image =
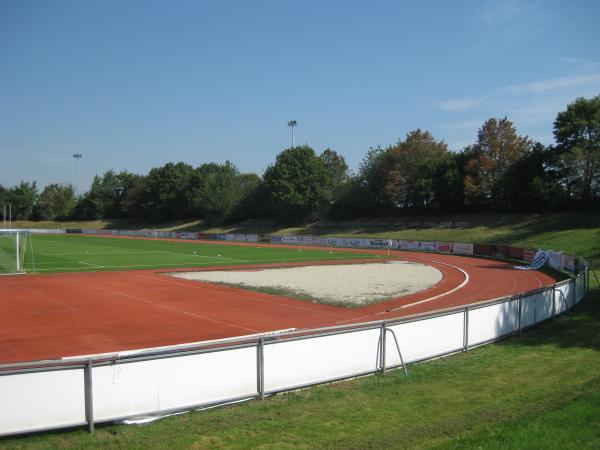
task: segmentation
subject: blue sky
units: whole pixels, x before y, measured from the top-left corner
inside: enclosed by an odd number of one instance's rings
[[[425,1],[421,2],[285,1],[120,1],[0,0],[0,185],[11,186],[22,180],[37,180],[40,187],[52,182],[66,183],[75,181],[74,152],[83,153],[80,189],[87,189],[93,175],[111,168],[141,173],[170,161],[185,161],[195,166],[205,162],[232,160],[242,171],[262,173],[280,151],[291,144],[287,120],[297,119],[296,144],[309,144],[319,152],[329,146],[344,155],[352,169],[356,169],[370,146],[392,144],[415,128],[427,129],[457,150],[475,141],[477,130],[486,118],[509,116],[520,132],[546,144],[552,143],[552,124],[557,113],[578,96],[591,97],[600,93],[600,1]]]

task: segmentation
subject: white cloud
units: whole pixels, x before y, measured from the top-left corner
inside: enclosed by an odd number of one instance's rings
[[[527,85],[528,90],[535,93],[547,91],[553,91],[577,86],[600,83],[600,73],[595,73],[593,74],[577,76],[563,77],[554,79],[532,82]]]
[[[582,58],[564,57],[558,57],[557,60],[564,63],[572,65],[576,65],[585,71],[594,71],[600,69],[600,62],[596,62],[587,60]]]
[[[530,0],[507,0],[501,1],[493,0],[489,0],[482,3],[482,7],[479,11],[479,19],[485,27],[501,30],[503,35],[515,38],[540,32],[544,30],[552,19],[546,4]]]
[[[440,108],[450,112],[466,112],[472,110],[476,107],[487,102],[493,98],[509,96],[522,96],[530,94],[539,94],[547,92],[563,90],[584,86],[597,86],[600,90],[600,72],[584,75],[578,75],[535,81],[520,85],[511,85],[500,88],[486,95],[475,97],[464,97],[447,100],[440,103]]]
[[[447,111],[454,112],[463,112],[468,111],[494,97],[497,94],[490,94],[479,97],[466,97],[453,99],[442,102],[440,105],[441,108]]]

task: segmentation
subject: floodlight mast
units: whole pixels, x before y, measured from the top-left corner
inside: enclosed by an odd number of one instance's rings
[[[76,160],[77,166],[77,172],[76,185],[75,189],[76,193],[77,194],[79,190],[79,162],[82,157],[82,153],[75,153],[77,154],[73,154],[73,156]]]
[[[288,121],[288,125],[291,129],[292,131],[292,149],[294,146],[294,128],[297,124],[297,121],[295,120],[290,120],[292,121]]]

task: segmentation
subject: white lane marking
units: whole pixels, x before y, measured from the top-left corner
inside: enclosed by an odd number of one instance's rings
[[[102,290],[124,297],[150,304],[162,308],[186,315],[221,324],[227,326],[253,332],[257,332],[257,330],[228,322],[223,321],[206,316],[170,306],[153,301],[143,297],[127,294],[119,291],[106,288],[95,284],[85,283],[81,281],[81,279],[73,280],[73,282],[81,285]]]

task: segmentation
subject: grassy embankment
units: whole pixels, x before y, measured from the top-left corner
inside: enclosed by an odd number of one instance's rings
[[[99,427],[93,436],[82,430],[1,440],[0,447],[17,448],[283,448],[600,448],[600,287],[593,282],[591,292],[574,313],[543,324],[517,337],[448,358],[409,367],[409,380],[405,382],[400,371],[306,390],[242,404],[168,418],[149,425],[132,427],[112,425]],[[526,220],[503,225],[482,225],[464,230],[376,230],[376,234],[412,238],[500,242],[548,247],[578,254],[598,265],[600,261],[600,221],[584,214],[570,218],[566,215]],[[362,235],[367,231],[356,229],[351,234]],[[328,234],[340,234],[338,230],[327,230]]]

